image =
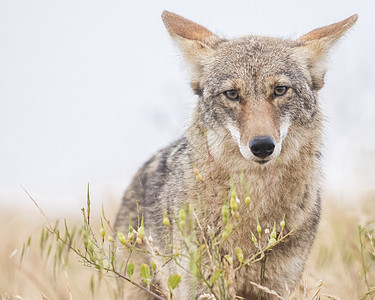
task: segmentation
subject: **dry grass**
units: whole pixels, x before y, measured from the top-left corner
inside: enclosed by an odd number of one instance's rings
[[[58,262],[54,258],[53,252],[47,257],[48,248],[40,249],[40,240],[42,227],[47,224],[43,217],[39,214],[37,210],[33,211],[28,215],[16,213],[15,211],[7,212],[1,209],[0,218],[0,239],[2,242],[0,249],[0,299],[50,299],[116,299],[117,295],[116,282],[112,278],[108,278],[104,276],[98,277],[93,269],[83,266],[82,264],[74,254],[70,254],[68,262],[66,259],[60,260],[61,266],[54,269],[54,264]],[[21,263],[21,255],[24,243],[28,241],[29,236],[31,236],[31,245],[25,252],[24,258]],[[81,220],[76,219],[76,223],[79,224]],[[69,221],[70,224],[74,224],[74,221]]]
[[[364,226],[369,230],[373,230],[375,223],[375,194],[364,197],[357,205],[348,206],[340,204],[339,201],[331,202],[325,201],[323,218],[319,228],[319,232],[307,265],[304,280],[308,284],[301,284],[299,295],[303,295],[303,289],[307,287],[309,294],[317,288],[315,287],[320,279],[323,283],[320,292],[321,299],[361,299],[367,290],[367,288],[364,277],[359,236],[359,225]],[[367,275],[369,286],[375,286],[375,266],[370,265],[375,261],[375,256],[370,253],[372,244],[368,241],[363,249],[366,267],[369,267]]]
[[[0,240],[2,244],[0,248],[0,299],[117,299],[116,280],[103,276],[99,279],[94,270],[83,266],[73,254],[63,267],[54,272],[54,258],[52,254],[46,261],[46,253],[48,249],[41,250],[39,243],[41,230],[44,221],[36,209],[27,215],[10,211],[1,210],[0,217]],[[375,219],[375,195],[369,195],[359,204],[354,207],[349,207],[338,204],[333,204],[326,199],[324,207],[324,213],[318,236],[308,262],[305,275],[294,298],[299,299],[350,299],[360,299],[368,290],[364,277],[361,250],[359,239],[358,225],[367,226],[368,229],[374,229]],[[367,273],[367,280],[370,287],[375,286],[375,267],[371,268],[370,264],[375,261],[375,256],[370,252],[375,250],[371,247],[371,243],[367,242],[364,249],[365,266],[370,266]],[[32,238],[30,248],[21,265],[20,260],[23,245],[30,235]],[[100,215],[100,212],[94,212],[93,218]]]

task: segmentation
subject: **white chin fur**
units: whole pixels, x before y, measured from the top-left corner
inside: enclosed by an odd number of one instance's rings
[[[282,146],[282,142],[283,142],[287,134],[291,123],[290,121],[290,117],[288,116],[287,116],[281,120],[280,127],[280,135],[279,142],[276,144],[274,152],[272,155],[272,159],[274,156],[275,158],[280,154]]]
[[[223,149],[223,145],[222,142],[225,137],[226,133],[227,132],[216,130],[208,129],[207,132],[207,140],[208,144],[211,154],[215,157],[220,157],[222,153]]]
[[[249,144],[245,144],[245,145],[241,143],[240,132],[238,128],[231,123],[227,122],[227,128],[231,134],[232,137],[236,142],[242,155],[245,159],[255,161],[259,160],[259,158],[258,158],[251,153],[250,149]],[[282,146],[282,143],[286,136],[287,135],[290,124],[290,119],[288,115],[287,117],[281,120],[280,129],[280,134],[279,141],[275,146],[275,148],[273,154],[267,159],[272,160],[274,159],[280,154]]]
[[[232,138],[235,140],[239,147],[239,149],[244,158],[248,160],[252,160],[256,157],[251,153],[249,146],[247,145],[243,145],[241,142],[239,129],[235,126],[232,124],[228,122],[227,124],[227,128],[231,134]]]

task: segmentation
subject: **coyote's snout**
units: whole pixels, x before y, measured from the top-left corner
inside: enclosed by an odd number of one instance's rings
[[[243,100],[248,102],[241,110],[241,114],[236,122],[228,120],[227,123],[227,128],[238,145],[240,151],[244,158],[262,164],[272,161],[280,154],[283,140],[287,133],[290,123],[289,116],[286,114],[281,117],[278,110],[274,108],[274,105],[263,99],[259,99],[253,100],[249,99]],[[287,91],[287,87],[279,86],[277,88],[280,95],[284,95]]]
[[[273,138],[269,136],[256,136],[250,140],[249,146],[252,153],[257,157],[261,159],[265,159],[269,157],[274,151],[275,147],[275,143]]]
[[[240,247],[244,257],[252,257],[259,249],[258,245],[266,245],[271,239],[269,234],[263,234],[252,240],[257,228],[257,220],[261,220],[262,227],[273,231],[273,236],[293,233],[284,241],[275,245],[267,254],[266,258],[246,266],[233,264],[241,270],[226,282],[226,298],[259,299],[258,288],[260,284],[282,297],[287,297],[299,280],[316,233],[320,217],[320,157],[323,117],[317,95],[324,83],[327,54],[336,41],[357,21],[357,14],[340,22],[314,30],[295,40],[256,36],[246,36],[234,39],[222,38],[202,26],[175,14],[166,11],[161,15],[166,28],[182,53],[190,72],[191,86],[197,98],[189,127],[179,140],[158,152],[142,166],[126,191],[115,223],[123,232],[127,231],[129,216],[136,225],[137,202],[147,232],[151,233],[156,246],[164,249],[165,243],[163,212],[175,218],[187,203],[196,208],[198,223],[203,233],[220,236],[227,227],[222,221],[222,210],[236,190],[241,197],[248,196],[247,206],[235,197],[232,215],[236,216],[237,206],[243,219],[221,245],[217,255],[236,257],[235,248]],[[189,261],[182,265],[161,262],[164,274],[180,273],[182,277],[181,285],[173,291],[176,299],[194,299],[209,291],[193,280],[189,268]],[[167,238],[179,253],[184,242],[179,233],[177,222],[172,222]],[[125,292],[129,299],[146,298],[141,290],[128,288]],[[158,274],[154,279],[166,296],[171,291]],[[263,293],[263,299],[275,299],[270,293]],[[145,253],[140,261],[146,262],[150,259]],[[274,221],[285,220],[285,228]],[[207,276],[209,286],[212,278]]]

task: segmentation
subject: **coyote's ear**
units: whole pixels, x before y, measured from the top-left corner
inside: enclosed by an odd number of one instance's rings
[[[213,56],[217,45],[222,39],[204,27],[173,13],[164,10],[162,14],[162,19],[167,30],[182,52],[192,72],[192,86],[195,91],[194,85],[198,85],[196,88],[199,88],[199,83],[203,67]]]
[[[325,61],[328,53],[332,46],[344,35],[346,31],[354,25],[358,18],[358,14],[356,14],[340,22],[316,29],[298,38],[298,41],[302,42],[302,47],[298,47],[304,52],[304,55],[307,59],[307,64],[310,70],[314,88],[319,89],[323,87],[324,81],[324,76],[326,72],[326,65]]]

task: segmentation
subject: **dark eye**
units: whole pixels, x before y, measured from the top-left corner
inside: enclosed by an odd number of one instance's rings
[[[237,91],[235,90],[227,90],[229,91],[225,91],[224,94],[228,99],[232,101],[237,100],[239,99],[239,95]]]
[[[277,96],[281,96],[285,95],[288,89],[288,87],[282,86],[276,86],[274,90],[274,95]]]

